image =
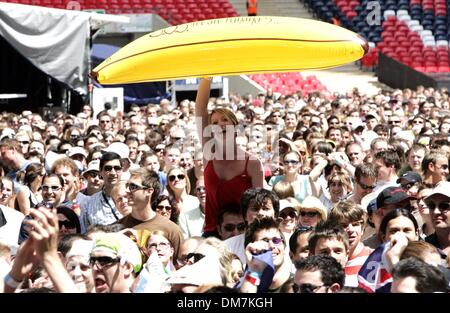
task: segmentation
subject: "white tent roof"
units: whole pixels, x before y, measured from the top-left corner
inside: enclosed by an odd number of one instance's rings
[[[124,16],[58,9],[44,7],[1,2],[0,11],[0,35],[4,38],[21,54],[42,71],[83,94],[87,94],[87,79],[90,54],[90,37],[91,29],[97,29],[109,23],[129,23],[130,19]]]

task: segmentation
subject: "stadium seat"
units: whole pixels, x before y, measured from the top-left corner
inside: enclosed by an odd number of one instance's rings
[[[450,66],[446,65],[448,66],[438,66],[437,71],[438,72],[442,73],[446,73],[450,72]]]
[[[425,68],[425,72],[430,73],[434,73],[438,72],[438,68],[435,66],[426,66]]]

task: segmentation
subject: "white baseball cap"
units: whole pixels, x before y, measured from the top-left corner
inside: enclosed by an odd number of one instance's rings
[[[129,158],[129,148],[125,143],[119,142],[113,142],[106,148],[101,151],[104,152],[111,152],[115,153],[119,155],[121,159],[127,159],[132,163],[130,159]]]
[[[78,154],[82,155],[86,158],[88,155],[87,151],[83,148],[79,146],[75,146],[75,147],[70,148],[67,153],[68,157],[71,157]]]
[[[432,192],[427,198],[426,196],[425,200],[430,199],[435,196],[438,195],[442,195],[446,197],[450,198],[450,182],[445,181],[441,181],[433,190],[432,188]]]
[[[94,171],[100,172],[100,161],[98,160],[94,160],[90,162],[89,163],[87,169],[84,171],[82,175],[85,176],[86,173]]]

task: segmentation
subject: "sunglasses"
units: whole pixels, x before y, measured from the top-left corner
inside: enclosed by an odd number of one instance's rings
[[[19,141],[20,144],[27,145],[31,142],[28,141]]]
[[[358,182],[358,184],[362,189],[367,190],[373,189],[377,186],[367,185],[366,185],[360,182]]]
[[[148,187],[147,187],[135,184],[136,183],[127,183],[126,185],[126,189],[127,188],[132,192],[139,190],[144,190],[150,188]]]
[[[176,175],[172,175],[168,176],[170,182],[171,180],[171,182],[175,181],[176,178],[178,178],[178,180],[182,180],[185,179],[185,175],[183,174],[180,174]]]
[[[110,172],[114,169],[117,172],[122,171],[122,167],[120,166],[111,166],[107,165],[103,167],[103,170],[106,172]]]
[[[446,212],[450,210],[450,203],[448,202],[442,202],[437,205],[433,202],[426,202],[426,204],[429,209],[429,210],[434,211],[437,207],[438,209],[438,210],[442,212]]]
[[[321,287],[328,286],[326,285],[320,285],[306,284],[302,284],[298,285],[294,283],[293,285],[293,289],[294,293],[313,293],[318,289]]]
[[[75,222],[74,224],[72,221],[67,220],[65,221],[58,221],[59,227],[61,229],[63,225],[66,229],[72,229],[76,228]]]
[[[304,217],[307,216],[305,217],[310,217],[310,218],[314,217],[318,215],[318,212],[306,212],[302,211],[301,213],[300,211],[300,216]]]
[[[409,183],[402,185],[403,188],[408,190],[409,189],[415,186],[419,186],[419,183]]]
[[[192,252],[194,253],[190,253],[185,256],[183,256],[177,260],[177,263],[181,266],[182,266],[186,265],[189,261],[193,259],[193,263],[195,263],[205,257],[205,255],[200,253],[196,253]]]
[[[283,163],[285,165],[294,164],[292,165],[296,165],[300,162],[297,160],[284,160]]]
[[[158,205],[156,208],[156,210],[163,211],[163,210],[166,211],[170,211],[173,209],[171,208],[173,207],[169,206]]]
[[[164,150],[164,148],[159,148],[155,149],[155,152],[163,152]]]
[[[287,213],[283,212],[279,214],[279,217],[283,219],[287,219],[285,218],[289,217],[293,219],[295,219],[297,217],[297,213],[295,211],[291,211]]]
[[[268,243],[271,242],[275,245],[279,245],[283,242],[282,238],[276,237],[274,237],[270,238],[265,238],[259,239]]]
[[[244,223],[240,223],[238,224],[226,224],[223,226],[226,232],[232,232],[236,229],[241,232],[245,231],[246,227],[246,224]]]
[[[95,178],[98,177],[102,178],[101,177],[99,173],[97,172],[89,172],[85,174],[87,176],[91,178]]]
[[[59,191],[61,188],[61,186],[57,186],[53,185],[53,186],[52,186],[45,185],[41,186],[42,191],[45,191],[46,192],[50,190],[51,188],[51,191]]]
[[[113,258],[104,256],[102,257],[90,257],[89,263],[92,267],[93,266],[96,264],[100,267],[110,266],[120,262],[120,258]]]

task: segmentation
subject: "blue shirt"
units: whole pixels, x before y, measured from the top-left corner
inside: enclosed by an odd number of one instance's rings
[[[97,225],[110,225],[118,220],[123,217],[116,207],[112,199],[112,198],[106,196],[103,191],[99,191],[91,196],[85,198],[80,204],[81,211],[80,222],[82,230],[84,234],[90,225],[96,226]]]
[[[299,188],[295,194],[295,198],[300,202],[302,202],[306,196],[311,195],[312,191],[309,180],[309,175],[298,175],[296,183],[298,184]],[[277,183],[283,180],[284,176],[280,175],[281,176],[274,176],[269,180],[268,184],[272,187]]]

